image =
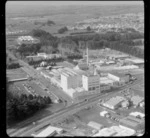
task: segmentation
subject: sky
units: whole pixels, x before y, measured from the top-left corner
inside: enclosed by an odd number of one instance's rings
[[[57,6],[61,6],[76,5],[127,5],[125,4],[134,5],[143,5],[143,1],[7,1],[6,4],[6,6],[10,5],[8,6],[15,5],[13,6],[22,5],[33,5],[35,6],[38,5],[36,6],[41,5]]]

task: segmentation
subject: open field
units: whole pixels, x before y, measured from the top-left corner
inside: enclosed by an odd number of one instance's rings
[[[105,16],[121,14],[134,13],[143,12],[143,8],[140,6],[133,6],[135,5],[127,6],[82,6],[84,5],[78,6],[62,6],[58,7],[45,5],[44,7],[39,6],[35,5],[22,6],[22,5],[15,7],[15,5],[10,6],[9,4],[6,4],[6,25],[11,31],[20,30],[24,30],[31,31],[32,29],[39,28],[39,25],[34,25],[34,21],[45,21],[49,20],[54,21],[56,25],[48,26],[44,26],[40,28],[44,30],[45,30],[53,34],[58,32],[56,31],[62,27],[69,25],[73,25],[77,22],[92,18],[98,18],[101,16]],[[58,37],[62,35],[56,34],[58,35]]]

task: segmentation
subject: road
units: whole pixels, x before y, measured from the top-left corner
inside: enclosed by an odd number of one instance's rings
[[[19,130],[15,130],[10,132],[7,131],[7,132],[9,135],[10,136],[26,136],[28,134],[34,133],[34,131],[35,131],[43,126],[48,125],[50,123],[52,123],[58,121],[58,120],[63,118],[64,117],[65,117],[70,114],[73,114],[80,110],[97,102],[101,98],[106,97],[107,93],[104,95],[100,95],[100,94],[95,96],[95,97],[90,98],[88,101],[84,101],[76,104],[74,104],[70,106],[60,110],[49,116],[44,117],[46,118],[41,117],[44,119],[39,120],[39,118],[36,125],[29,125],[34,121],[29,120],[29,122],[25,122],[25,123],[20,125],[19,127],[18,125]],[[140,80],[135,81],[133,84],[132,84],[122,87],[122,90],[137,84],[140,83]],[[120,90],[109,94],[109,95],[120,92]]]

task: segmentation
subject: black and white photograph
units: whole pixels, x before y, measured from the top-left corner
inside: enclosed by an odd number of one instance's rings
[[[145,67],[144,52],[145,48],[144,31],[145,18],[144,13],[144,1],[7,1],[5,5],[5,21],[6,55],[6,132],[9,137],[77,137],[81,136],[88,137],[110,137],[143,136],[145,132]]]

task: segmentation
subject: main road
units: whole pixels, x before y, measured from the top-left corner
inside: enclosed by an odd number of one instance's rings
[[[104,93],[106,94],[98,94],[88,99],[88,101],[83,101],[79,103],[75,104],[72,105],[58,111],[53,114],[49,115],[48,115],[45,117],[42,116],[41,118],[36,118],[36,120],[30,120],[26,122],[25,122],[19,126],[18,125],[19,130],[15,130],[10,132],[7,131],[8,135],[11,136],[26,136],[33,133],[38,129],[40,129],[40,128],[49,124],[57,121],[62,118],[75,113],[80,110],[97,102],[98,102],[99,99],[102,98],[106,97],[108,93]],[[141,80],[138,80],[136,81],[132,84],[127,85],[122,87],[120,90],[116,91],[110,93],[109,95],[113,95],[115,93],[119,93],[120,91],[128,88],[141,82],[139,81]],[[34,126],[32,123],[33,121],[37,123]]]

